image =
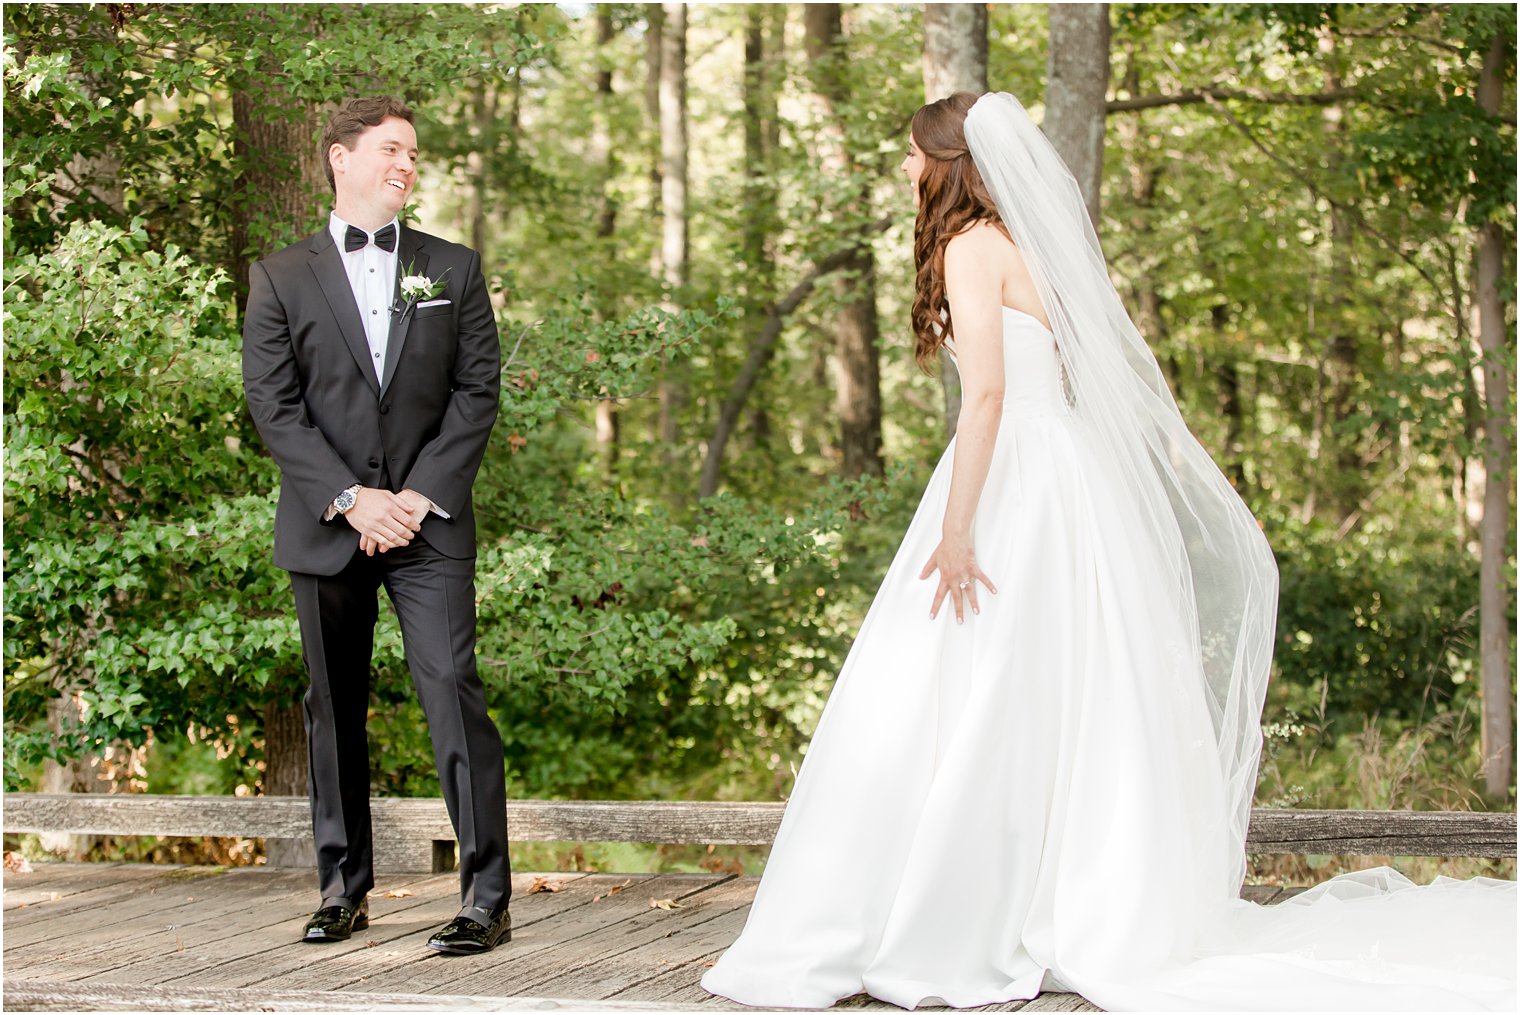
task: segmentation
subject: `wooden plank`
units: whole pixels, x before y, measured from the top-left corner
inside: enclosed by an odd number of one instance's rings
[[[1344,811],[1284,809],[1257,809],[1253,811],[1247,846],[1247,852],[1354,855],[1516,857],[1516,815],[1512,812]]]
[[[1017,1010],[1024,1012],[1046,1011],[1063,1012],[1086,1011],[1090,1012],[1103,1011],[1079,994],[1048,992],[1022,1004]]]
[[[418,922],[412,914],[432,900],[444,897],[457,899],[458,888],[456,875],[409,875],[380,878],[370,896],[371,927],[342,942],[311,944],[300,941],[301,931],[317,901],[314,892],[284,897],[271,893],[236,920],[229,920],[229,934],[188,944],[183,952],[162,949],[154,958],[93,976],[97,980],[151,982],[173,989],[195,985],[235,988],[247,987],[294,969],[309,969],[309,976],[290,985],[290,989],[334,989],[342,983],[333,963],[345,956],[371,953],[392,940],[427,924]]]
[[[228,958],[216,965],[193,972],[197,982],[232,987],[264,986],[273,989],[298,989],[315,986],[333,990],[355,984],[395,967],[439,955],[425,948],[426,939],[459,911],[457,875],[440,875],[406,886],[415,894],[397,899],[383,897],[392,881],[381,881],[371,896],[371,926],[345,942],[317,945],[297,941],[305,915],[242,933],[236,949],[221,949]],[[593,891],[575,886],[584,878],[570,873],[565,891],[525,896],[536,904],[526,906],[516,894],[513,903],[514,920],[530,909],[548,913],[590,901]],[[514,893],[525,893],[534,875],[514,875]],[[395,989],[416,994],[416,984],[401,982]]]
[[[637,988],[673,967],[678,968],[700,960],[713,949],[702,934],[703,929],[731,914],[746,914],[754,896],[754,885],[732,881],[686,898],[679,909],[649,911],[628,926],[584,942],[573,959],[562,962],[549,978],[533,982],[531,992],[537,994],[646,1000]]]
[[[289,909],[296,899],[315,896],[310,877],[241,867],[204,881],[157,886],[153,891],[117,901],[107,908],[81,910],[65,917],[7,930],[5,955],[8,972],[30,979],[77,979],[187,951],[195,942],[225,938],[230,926],[241,926],[258,917],[262,906],[281,899]]]
[[[30,874],[7,873],[4,882],[4,907],[6,911],[46,904],[55,909],[74,904],[74,896],[105,890],[119,891],[133,880],[155,876],[167,870],[178,869],[174,866],[130,865],[111,862],[107,863],[38,863]]]
[[[106,795],[14,793],[5,795],[4,829],[8,832],[70,831],[85,834],[264,837],[302,838],[310,835],[310,805],[305,797],[184,797],[137,794]],[[666,843],[767,844],[772,841],[785,805],[775,803],[513,800],[508,804],[509,832],[513,841],[616,841]],[[373,798],[370,805],[377,849],[387,839],[454,841],[453,832],[442,799]]]
[[[1272,885],[1246,885],[1241,888],[1240,897],[1244,900],[1264,905],[1272,903],[1281,892],[1281,887]]]
[[[125,794],[7,794],[4,821],[7,832],[65,831],[84,834],[291,837],[309,836],[309,804],[300,797],[173,797]],[[1247,851],[1261,853],[1298,853],[1512,857],[1516,855],[1516,821],[1514,812],[1329,811],[1258,809],[1253,814]],[[514,841],[603,841],[763,845],[772,842],[785,805],[762,802],[600,801],[520,800],[509,803],[509,830]],[[453,835],[442,800],[375,798],[372,803],[377,852],[400,851],[415,865],[422,865],[433,841],[452,841]]]
[[[181,987],[174,989],[104,984],[43,984],[6,980],[3,987],[7,1010],[46,1011],[346,1011],[406,1010],[423,1011],[669,1011],[704,1010],[699,1006],[657,1005],[634,1002],[598,1002],[575,998],[526,997],[477,997],[460,995],[364,994],[305,990],[277,991]]]
[[[118,861],[104,861],[96,863],[73,864],[62,862],[40,861],[23,872],[6,870],[0,878],[0,891],[5,897],[5,908],[12,908],[16,903],[12,901],[15,893],[25,888],[38,888],[49,885],[51,890],[62,891],[52,886],[59,881],[72,884],[75,880],[73,867],[103,871],[123,865]]]
[[[369,930],[359,931],[347,942],[308,944],[300,940],[302,929],[315,905],[315,892],[306,888],[295,894],[267,893],[244,912],[226,918],[224,933],[185,940],[183,947],[166,935],[144,943],[145,956],[93,974],[88,979],[99,982],[158,984],[173,989],[184,986],[242,987],[280,970],[334,956],[335,951],[364,950],[375,939]],[[388,881],[371,896],[371,918],[382,920],[419,905],[432,895],[457,890],[453,877],[413,875]],[[316,973],[291,989],[330,989],[336,984]],[[403,897],[384,898],[386,890]]]
[[[681,1003],[694,1003],[725,1008],[744,1008],[732,1001],[710,994],[699,985],[705,973],[738,937],[748,918],[749,904],[730,910],[682,931],[679,954],[666,957],[666,963],[656,973],[612,994],[611,998],[650,1001],[665,1000]],[[751,902],[759,880],[756,876],[736,879],[734,886],[747,892]]]
[[[14,910],[6,914],[6,951],[8,955],[25,944],[82,928],[96,927],[110,914],[140,906],[144,900],[156,899],[161,891],[172,893],[179,891],[185,883],[180,877],[188,869],[183,867],[154,869],[146,865],[152,876],[126,878],[39,905]]]
[[[531,985],[554,976],[559,970],[589,954],[601,955],[600,945],[591,940],[601,934],[622,932],[633,921],[652,911],[648,900],[670,898],[680,902],[725,880],[708,875],[663,875],[636,882],[618,894],[605,894],[628,879],[602,875],[576,884],[585,892],[595,890],[603,896],[596,901],[566,910],[519,930],[514,926],[513,941],[486,955],[441,958],[433,954],[392,968],[370,979],[363,989],[384,991],[402,988],[425,993],[442,990],[494,996],[513,996],[536,992]]]

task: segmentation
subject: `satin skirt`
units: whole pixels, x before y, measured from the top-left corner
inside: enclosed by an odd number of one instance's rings
[[[1195,649],[1148,588],[1155,570],[1121,502],[1093,483],[1084,435],[1064,412],[1007,407],[973,528],[978,561],[1001,593],[980,592],[981,612],[957,624],[948,605],[930,620],[934,581],[917,577],[938,542],[955,446],[942,458],[845,662],[806,755],[743,933],[701,981],[707,990],[745,1004],[770,1008],[821,1008],[862,991],[906,1009],[932,1003],[968,1007],[1034,997],[1043,990],[1073,990],[1108,1009],[1515,1008],[1515,884],[1487,879],[1415,887],[1388,869],[1339,877],[1284,905],[1265,907],[1239,901],[1224,793]]]

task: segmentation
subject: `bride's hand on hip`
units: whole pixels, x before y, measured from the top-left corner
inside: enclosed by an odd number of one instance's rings
[[[930,613],[931,620],[935,618],[945,599],[949,596],[953,605],[957,623],[963,623],[965,606],[969,604],[973,614],[980,614],[977,596],[977,583],[983,584],[991,594],[998,594],[995,585],[977,565],[973,549],[969,541],[942,538],[920,574],[920,581],[938,572],[939,580]]]

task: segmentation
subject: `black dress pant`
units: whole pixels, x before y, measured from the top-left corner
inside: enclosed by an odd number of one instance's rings
[[[366,731],[374,628],[378,611],[378,588],[385,586],[399,618],[407,662],[427,721],[443,795],[458,840],[462,905],[491,909],[506,903],[510,892],[503,751],[499,732],[488,715],[475,661],[474,559],[461,560],[441,555],[419,537],[404,547],[369,556],[358,551],[342,572],[330,577],[290,572],[310,683],[304,702],[310,757],[310,794],[321,897],[358,902],[373,886],[368,743]]]

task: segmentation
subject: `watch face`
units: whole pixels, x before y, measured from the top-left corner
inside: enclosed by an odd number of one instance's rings
[[[340,512],[345,512],[354,506],[356,499],[356,495],[350,490],[345,490],[338,495],[335,501],[335,505]]]

